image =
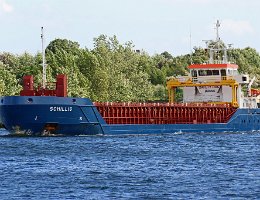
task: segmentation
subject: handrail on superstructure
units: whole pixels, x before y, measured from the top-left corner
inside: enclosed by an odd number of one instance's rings
[[[201,81],[202,77],[198,77],[182,76],[177,77],[179,76],[175,77],[170,77],[169,76],[168,81],[173,80],[178,80],[180,82],[188,82],[190,81],[194,83],[201,82],[199,83],[211,82],[215,82],[225,80],[235,80],[235,77],[233,76],[216,76],[218,77],[211,76],[207,76],[209,77],[205,76],[203,77],[203,81],[202,79]]]

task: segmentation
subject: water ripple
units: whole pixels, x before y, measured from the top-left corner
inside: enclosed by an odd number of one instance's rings
[[[1,182],[0,199],[112,199],[260,199],[260,133],[256,132],[252,133],[198,134],[178,134],[125,136],[71,137],[0,137],[0,178]],[[1,135],[5,134],[5,130],[1,130]]]

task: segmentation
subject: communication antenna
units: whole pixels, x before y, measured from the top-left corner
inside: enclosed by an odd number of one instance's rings
[[[219,20],[217,20],[216,27],[216,41],[219,41],[220,39],[219,34],[219,30],[220,24]]]
[[[42,48],[42,63],[43,71],[42,82],[42,86],[44,90],[46,87],[46,69],[45,58],[45,54],[44,39],[44,34],[43,27],[41,27],[41,32]]]

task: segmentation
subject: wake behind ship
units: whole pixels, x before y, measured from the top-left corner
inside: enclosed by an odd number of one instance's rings
[[[20,93],[20,96],[8,96],[0,98],[0,118],[5,128],[12,134],[41,135],[99,135],[122,134],[151,134],[185,132],[235,132],[260,130],[259,90],[251,89],[254,78],[250,80],[248,75],[244,74],[239,74],[237,65],[228,61],[227,54],[227,49],[220,39],[218,33],[219,23],[218,21],[216,26],[217,34],[216,40],[207,41],[207,50],[209,53],[209,62],[200,64],[192,64],[188,67],[190,71],[189,76],[168,77],[167,84],[169,102],[165,103],[127,103],[93,102],[87,98],[79,98],[67,97],[67,75],[58,75],[56,81],[55,90],[48,89],[46,85],[46,70],[44,48],[43,49],[43,86],[35,89],[33,81],[33,76],[28,75],[23,78],[23,89]],[[183,102],[179,103],[175,102],[176,88],[182,88],[183,92]],[[247,88],[247,94],[242,93],[242,86]],[[221,56],[222,60],[218,60]]]

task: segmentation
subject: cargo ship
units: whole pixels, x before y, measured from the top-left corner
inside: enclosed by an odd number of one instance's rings
[[[217,21],[216,28],[217,36],[215,40],[206,41],[207,46],[206,49],[209,54],[209,62],[198,64],[192,64],[188,67],[190,75],[184,76],[169,77],[167,81],[167,85],[169,101],[164,103],[139,103],[93,102],[87,98],[81,98],[67,97],[67,76],[62,74],[57,76],[55,85],[55,89],[49,89],[46,80],[46,70],[44,48],[43,44],[43,82],[41,87],[34,88],[33,76],[29,75],[23,77],[23,88],[19,96],[6,96],[0,98],[0,114],[3,125],[8,130],[10,134],[22,134],[36,136],[60,135],[64,136],[71,135],[105,135],[136,134],[185,133],[232,132],[255,131],[260,130],[260,117],[259,98],[260,91],[256,89],[251,89],[254,78],[250,80],[248,74],[239,74],[237,65],[228,61],[227,51],[228,49],[219,38],[218,29],[220,25]],[[182,102],[176,102],[176,88],[181,88],[183,92],[183,98]],[[242,88],[246,88],[246,92],[242,92]]]

